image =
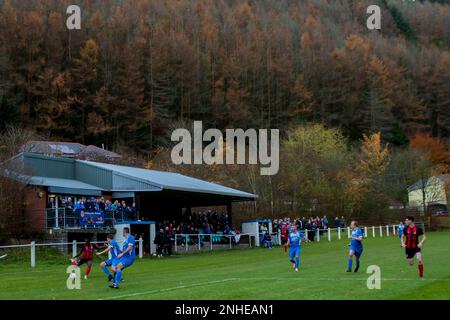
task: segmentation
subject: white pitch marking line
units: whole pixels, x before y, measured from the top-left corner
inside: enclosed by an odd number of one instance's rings
[[[15,275],[20,274],[24,276],[31,276],[36,273],[49,273],[47,274],[53,273],[54,275],[54,271],[38,270],[31,270],[27,272],[25,271],[10,272],[0,273],[0,277],[3,276],[11,275]]]
[[[143,292],[133,293],[122,295],[114,296],[112,297],[100,298],[97,300],[104,300],[117,299],[142,295],[159,293],[164,292],[182,289],[194,287],[214,284],[232,281],[240,280],[240,278],[229,278],[231,279],[226,279],[214,281],[205,282],[188,285],[182,285],[175,287],[168,288],[149,291]]]
[[[238,280],[251,281],[290,281],[294,280],[309,281],[367,281],[367,278],[241,278]],[[382,281],[410,281],[419,280],[420,278],[416,277],[418,278],[381,278]],[[434,281],[450,281],[450,279],[427,278],[425,277],[424,276],[423,280]]]

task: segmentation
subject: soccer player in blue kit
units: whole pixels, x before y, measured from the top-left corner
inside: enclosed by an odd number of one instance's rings
[[[113,280],[113,276],[108,269],[108,267],[116,266],[118,262],[117,259],[118,256],[121,252],[120,248],[117,242],[113,239],[113,235],[109,234],[107,237],[107,247],[104,251],[96,253],[98,254],[96,255],[102,255],[109,252],[111,253],[111,257],[108,259],[100,263],[100,266],[107,276],[108,280],[109,281]]]
[[[108,287],[118,289],[122,276],[122,270],[129,267],[134,263],[135,257],[135,238],[130,234],[130,230],[127,226],[123,230],[123,235],[124,239],[122,251],[117,257],[117,265],[112,264],[112,270],[116,273],[114,278],[114,282]]]
[[[363,237],[364,236],[362,231],[363,230],[358,227],[358,223],[356,221],[352,221],[351,224],[352,233],[351,234],[351,241],[349,245],[348,267],[347,272],[352,272],[352,268],[353,256],[355,256],[356,260],[356,267],[354,271],[354,272],[358,272],[360,265],[360,257],[363,251],[363,247],[362,243]]]
[[[301,240],[305,238],[305,235],[301,232],[297,230],[297,225],[293,224],[292,230],[288,237],[288,241],[286,245],[290,247],[289,255],[289,259],[295,269],[296,272],[298,272],[301,248]]]

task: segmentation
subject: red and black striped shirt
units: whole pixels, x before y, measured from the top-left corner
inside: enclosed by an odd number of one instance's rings
[[[81,256],[81,258],[88,260],[92,260],[93,259],[93,255],[94,249],[92,245],[93,244],[86,245],[88,244],[86,244],[82,251]]]
[[[419,241],[419,237],[424,234],[422,228],[418,227],[419,226],[414,225],[414,227],[406,227],[404,230],[403,234],[406,238],[405,245],[406,243],[406,248],[411,249],[417,248],[418,246]]]

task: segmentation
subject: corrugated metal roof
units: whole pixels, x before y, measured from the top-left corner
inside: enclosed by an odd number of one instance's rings
[[[30,141],[21,147],[21,152],[27,152],[31,153],[49,155],[60,156],[70,158],[75,158],[87,160],[108,159],[116,159],[121,157],[120,155],[114,152],[103,149],[93,145],[86,146],[80,143],[64,142],[42,141]]]
[[[34,176],[29,177],[21,177],[25,182],[30,185],[45,186],[49,188],[49,192],[54,193],[58,193],[76,195],[101,195],[103,190],[97,187],[77,180],[57,178],[52,177]]]
[[[12,158],[9,162],[16,162],[15,168],[19,174],[30,176],[32,181],[27,183],[34,185],[39,185],[57,188],[69,188],[83,190],[118,192],[122,191],[133,192],[143,192],[167,190],[225,196],[247,200],[257,199],[256,195],[228,187],[176,173],[103,163],[93,161],[69,159],[58,157],[34,154],[24,152]],[[72,167],[72,175],[65,174]],[[64,170],[58,168],[64,164]]]
[[[77,161],[124,175],[131,177],[136,180],[143,181],[166,190],[170,190],[192,192],[196,192],[221,195],[256,199],[255,195],[235,189],[227,187],[214,183],[171,172],[165,172],[117,165],[88,161],[77,160]]]
[[[27,182],[28,184],[35,185],[45,186],[62,187],[78,189],[86,189],[97,190],[102,191],[102,189],[98,187],[82,182],[77,180],[65,179],[49,177],[35,176],[31,176]]]
[[[80,152],[87,147],[78,143],[63,142],[41,141],[31,141],[22,146],[21,151],[26,152],[42,154],[66,155],[70,155],[74,156],[80,153]]]

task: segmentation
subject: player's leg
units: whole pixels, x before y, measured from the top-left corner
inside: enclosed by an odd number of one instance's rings
[[[353,257],[355,253],[353,250],[351,250],[349,251],[348,260],[348,265],[347,272],[351,272],[352,271]]]
[[[419,277],[422,278],[423,276],[424,268],[423,266],[422,255],[420,251],[419,250],[416,254],[416,258],[418,262]]]
[[[116,267],[116,272],[113,285],[109,286],[113,288],[118,288],[119,283],[122,281],[122,273],[125,268],[127,268],[133,264],[134,260],[132,259],[124,259],[122,258]]]
[[[91,270],[92,264],[92,260],[87,260],[86,262],[87,268],[86,266],[85,274],[84,278],[87,279],[88,279],[89,274]]]
[[[414,257],[415,253],[414,251],[413,253],[411,249],[406,249],[406,258],[407,262],[410,266],[414,265]]]
[[[355,251],[356,267],[354,271],[354,272],[358,272],[358,271],[360,267],[360,257],[362,253],[362,250],[361,252],[357,252]]]
[[[126,258],[127,259],[122,259],[116,269],[116,275],[115,280],[117,281],[116,284],[120,283],[120,282],[124,281],[123,276],[122,278],[122,273],[125,268],[129,268],[134,262],[134,259]]]
[[[82,258],[80,259],[76,262],[76,264],[78,267],[82,267],[80,266],[82,265],[86,262],[85,259]]]
[[[108,279],[108,281],[110,281],[114,278],[113,277],[110,272],[108,268],[108,266],[111,266],[112,268],[112,263],[111,259],[108,259],[108,260],[101,262],[100,265],[101,269],[103,270],[106,275]]]
[[[290,246],[289,255],[289,261],[291,262],[292,266],[292,268],[295,268],[295,259],[294,261],[295,253],[295,248],[291,247]]]
[[[119,287],[118,285],[120,282],[122,274],[122,269],[124,268],[123,263],[121,260],[115,267],[115,271],[114,282],[108,287],[118,289]]]
[[[112,279],[114,280],[116,276],[117,269],[117,265],[119,262],[119,260],[115,259],[117,260],[114,260],[111,266],[111,271],[113,272]]]
[[[299,246],[296,250],[295,255],[295,271],[298,272],[299,263],[300,257],[300,248]]]

